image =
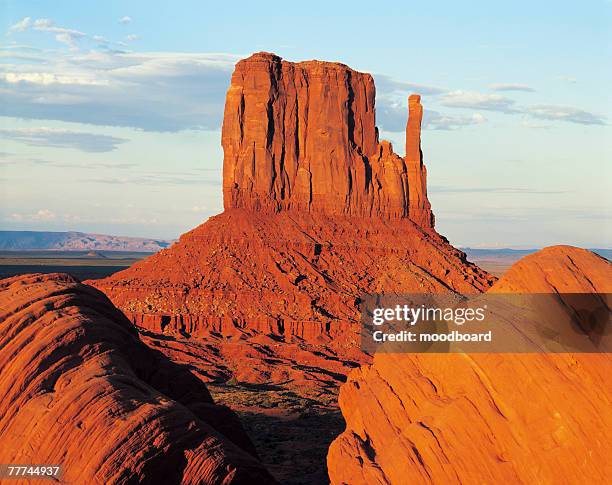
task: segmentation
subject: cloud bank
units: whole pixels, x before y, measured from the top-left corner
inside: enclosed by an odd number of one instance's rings
[[[0,115],[20,118],[62,121],[137,128],[147,131],[172,132],[188,129],[219,129],[222,119],[224,99],[234,65],[240,56],[228,54],[143,53],[105,51],[92,51],[81,54],[39,51],[34,57],[37,62],[5,64],[4,74],[0,74]]]
[[[37,128],[5,129],[0,129],[0,138],[10,139],[14,141],[18,141],[31,146],[67,148],[71,148],[86,152],[98,153],[101,152],[108,152],[116,149],[118,145],[127,141],[126,139],[112,136],[45,127]]]
[[[51,19],[26,17],[10,27],[6,35],[17,37],[20,33],[33,30],[49,34],[66,47],[62,50],[46,50],[17,45],[0,47],[0,57],[6,60],[0,78],[0,115],[29,119],[54,120],[108,126],[127,127],[157,132],[175,132],[188,129],[201,130],[217,130],[221,125],[225,95],[234,65],[243,55],[224,53],[135,52],[125,50],[128,44],[140,39],[137,34],[131,33],[123,37],[125,41],[112,41],[98,35],[91,35],[76,29],[59,26]],[[536,92],[529,85],[517,83],[501,83],[488,86],[496,93],[483,93],[416,83],[377,74],[377,123],[383,130],[404,131],[407,111],[406,96],[415,92],[430,97],[433,101],[425,112],[424,126],[428,129],[449,130],[480,124],[486,121],[483,111],[512,115],[520,115],[524,118],[592,125],[606,125],[605,116],[574,107],[539,104],[521,106],[513,99],[497,92]],[[132,24],[131,16],[118,18],[120,24]],[[462,110],[458,115],[449,111]]]

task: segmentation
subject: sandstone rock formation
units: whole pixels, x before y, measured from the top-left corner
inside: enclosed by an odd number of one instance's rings
[[[612,425],[612,392],[607,382],[612,366],[610,354],[377,354],[372,365],[355,370],[341,389],[340,405],[348,427],[334,442],[328,454],[328,466],[332,484],[490,483],[605,483],[610,477],[609,450],[612,444],[608,431]],[[612,292],[612,265],[606,260],[584,250],[565,246],[545,249],[518,262],[490,291],[536,292],[607,293]]]
[[[500,293],[612,293],[611,265],[609,261],[590,251],[570,246],[559,245],[548,247],[536,253],[526,256],[515,263],[495,284],[489,291]]]
[[[65,275],[24,275],[0,281],[0,462],[19,464],[55,464],[63,467],[62,482],[95,484],[124,483],[244,484],[275,483],[256,457],[256,453],[236,417],[229,409],[214,404],[204,384],[185,367],[173,363],[141,342],[134,327],[100,292]]]
[[[418,95],[410,98],[410,117],[407,127],[407,160],[394,154],[389,142],[379,143],[375,120],[375,83],[369,74],[357,72],[342,64],[316,61],[290,63],[273,54],[259,53],[239,62],[236,66],[227,95],[222,137],[224,156],[223,188],[225,209],[244,208],[262,211],[296,210],[333,215],[343,214],[383,218],[409,217],[424,228],[433,227],[433,218],[427,198],[425,182],[425,169],[420,151],[420,128],[422,113]]]
[[[419,95],[411,95],[409,98],[409,115],[406,130],[406,150],[405,163],[407,171],[408,187],[409,192],[408,197],[410,218],[422,227],[434,227],[434,217],[427,196],[427,191],[426,168],[423,162],[423,156],[420,143],[421,125],[423,114],[423,109],[421,104]]]
[[[34,250],[81,251],[91,250],[101,251],[156,252],[171,245],[171,241],[158,240],[134,237],[111,236],[100,234],[76,232],[28,231],[0,231],[0,250],[9,250],[13,251]]]
[[[426,177],[420,146],[422,110],[419,96],[410,96],[406,160],[395,154],[389,142],[379,142],[375,125],[374,84],[370,74],[359,73],[342,64],[314,61],[291,63],[269,53],[259,53],[237,63],[227,95],[222,140],[225,155],[223,181],[225,211],[182,237],[174,246],[107,279],[90,282],[103,291],[138,325],[153,331],[174,330],[200,336],[218,332],[229,336],[254,331],[290,339],[296,337],[310,341],[318,337],[353,344],[358,316],[357,302],[363,292],[479,292],[488,288],[495,279],[468,262],[463,255],[433,230],[433,220],[426,192]]]

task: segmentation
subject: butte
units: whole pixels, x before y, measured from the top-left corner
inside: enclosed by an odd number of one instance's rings
[[[282,342],[324,343],[334,348],[355,346],[359,320],[358,305],[362,293],[387,292],[483,292],[495,279],[473,264],[434,229],[434,219],[427,196],[426,173],[420,142],[422,108],[419,95],[410,95],[406,137],[406,157],[397,155],[388,141],[379,141],[375,118],[375,86],[371,75],[353,70],[343,64],[315,61],[292,63],[270,53],[258,53],[237,63],[227,94],[222,133],[224,211],[181,237],[174,245],[110,277],[88,282],[100,289],[138,326],[156,332],[177,332],[194,337],[222,336],[248,340],[264,334]]]

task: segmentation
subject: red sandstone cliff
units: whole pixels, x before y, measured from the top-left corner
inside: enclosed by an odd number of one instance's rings
[[[150,349],[140,341],[135,328],[100,292],[65,275],[21,275],[0,282],[0,462],[19,464],[55,464],[63,467],[62,483],[102,484],[117,483],[236,484],[275,483],[255,456],[254,448],[234,414],[227,408],[215,405],[205,385],[185,367],[174,364],[160,353]]]
[[[410,98],[410,118],[407,128],[408,155],[405,160],[394,154],[388,142],[379,143],[375,120],[375,90],[373,78],[368,74],[357,72],[342,64],[316,61],[290,63],[273,54],[259,53],[239,62],[236,66],[227,95],[222,137],[224,152],[224,166],[223,183],[225,208],[244,208],[270,212],[289,209],[332,215],[344,214],[369,217],[390,218],[408,217],[424,228],[433,227],[433,219],[426,193],[425,170],[420,152],[420,130],[422,111],[418,95]]]
[[[373,365],[355,370],[341,389],[339,402],[346,421],[346,430],[333,442],[328,455],[328,467],[332,484],[368,485],[373,483],[386,484],[432,483],[438,484],[507,483],[607,483],[611,474],[608,454],[612,444],[608,431],[612,425],[612,395],[608,380],[612,367],[610,354],[543,354],[376,354]],[[507,292],[611,293],[612,289],[612,265],[608,261],[582,249],[560,246],[545,249],[516,263],[490,291]]]

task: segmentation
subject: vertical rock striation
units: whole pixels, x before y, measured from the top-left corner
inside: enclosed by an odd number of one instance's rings
[[[390,219],[409,218],[424,228],[433,228],[433,219],[427,199],[425,169],[421,157],[407,156],[406,161],[395,154],[389,142],[379,142],[375,119],[375,86],[371,75],[355,71],[342,64],[316,61],[290,63],[273,54],[258,53],[237,63],[227,95],[222,135],[224,154],[223,190],[225,209],[242,208],[268,212],[293,210],[332,215],[349,215]],[[418,96],[411,96],[407,134],[411,149],[416,146],[420,154],[420,127],[422,111]]]

